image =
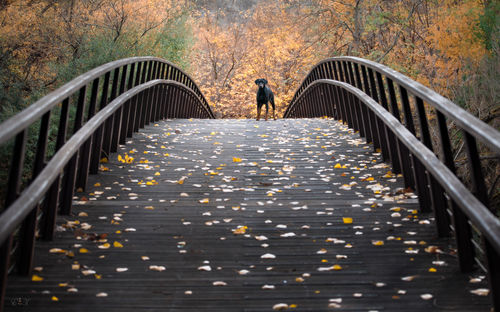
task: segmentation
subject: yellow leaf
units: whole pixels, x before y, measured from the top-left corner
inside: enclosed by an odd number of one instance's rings
[[[379,240],[380,241],[372,241],[372,244],[376,246],[380,246],[384,245],[384,242]]]
[[[342,168],[342,165],[339,163],[338,163],[333,167],[337,169],[339,168]]]
[[[248,227],[247,226],[243,226],[238,228],[234,230],[233,229],[233,234],[238,235],[245,234]]]
[[[81,253],[88,253],[89,252],[88,249],[84,248],[80,248],[79,251]]]
[[[201,203],[209,203],[209,198],[205,198],[198,201]]]
[[[99,187],[102,185],[98,182],[94,184],[95,187]]]
[[[430,272],[436,272],[438,271],[434,268],[433,267],[429,268],[428,272],[429,271]]]
[[[114,247],[117,248],[121,248],[124,246],[119,242],[115,241],[113,244]]]
[[[241,162],[242,161],[241,158],[235,157],[233,157],[233,162]]]
[[[353,223],[353,219],[349,217],[343,217],[343,223],[346,224],[351,224]]]
[[[54,296],[53,297],[52,295],[51,300],[56,302],[59,301],[58,297]]]
[[[37,282],[43,281],[44,278],[37,275],[32,275],[32,281]]]

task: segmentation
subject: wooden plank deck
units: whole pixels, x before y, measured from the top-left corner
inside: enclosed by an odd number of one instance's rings
[[[119,162],[115,153],[104,166],[110,170],[91,177],[87,193],[76,193],[73,217],[61,216],[55,241],[37,243],[35,265],[42,270],[34,273],[44,280],[38,281],[16,276],[10,278],[5,311],[271,311],[283,302],[292,311],[489,311],[489,298],[470,294],[471,290],[487,287],[486,282],[469,283],[470,276],[459,274],[452,240],[436,238],[432,215],[417,213],[418,205],[412,193],[403,193],[402,178],[387,174],[390,170],[363,140],[346,127],[333,120],[319,119],[260,121],[246,120],[171,120],[148,126],[117,153],[124,158],[126,153],[135,160],[130,164]],[[443,253],[429,253],[430,246],[437,246]],[[53,248],[61,248],[63,253],[50,253]]]

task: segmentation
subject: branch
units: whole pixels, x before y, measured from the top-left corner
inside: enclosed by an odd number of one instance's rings
[[[398,32],[393,42],[393,43],[387,51],[375,61],[378,63],[380,63],[392,50],[396,45],[403,31],[404,27],[404,25]],[[413,15],[416,9],[416,8],[420,3],[418,2],[413,6],[411,11],[407,18],[404,22],[403,25],[407,23]]]

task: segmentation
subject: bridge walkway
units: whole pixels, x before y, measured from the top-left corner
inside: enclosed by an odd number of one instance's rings
[[[154,123],[135,135],[101,166],[101,173],[90,176],[88,191],[75,193],[73,216],[59,216],[56,236],[53,241],[36,243],[35,270],[33,277],[11,276],[6,297],[6,311],[270,311],[282,308],[292,311],[490,311],[490,298],[474,295],[469,291],[488,287],[484,277],[477,275],[466,276],[459,272],[452,238],[437,238],[432,215],[419,213],[417,199],[403,183],[359,135],[333,119],[310,119],[270,121],[177,119]]]

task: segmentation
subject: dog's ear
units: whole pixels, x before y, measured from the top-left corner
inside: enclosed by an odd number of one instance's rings
[[[266,86],[268,83],[266,79],[262,79],[262,81]]]
[[[261,79],[257,79],[256,81],[255,79],[255,84],[259,84],[259,83]]]

